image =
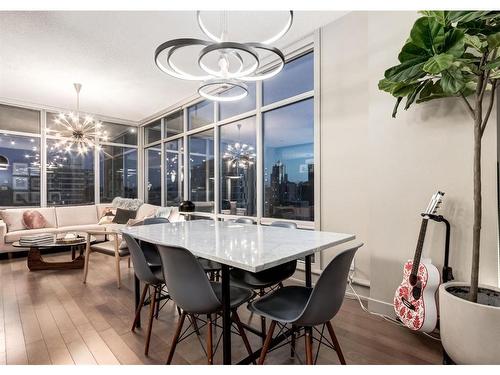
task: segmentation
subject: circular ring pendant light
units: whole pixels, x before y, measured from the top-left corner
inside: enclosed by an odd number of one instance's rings
[[[269,45],[284,36],[290,28],[293,22],[293,11],[289,11],[288,19],[284,27],[275,35],[261,42],[240,43],[226,40],[228,36],[226,12],[221,19],[221,36],[219,37],[209,31],[203,21],[201,12],[197,10],[197,18],[200,29],[213,41],[191,38],[181,38],[168,41],[158,46],[154,54],[155,63],[160,70],[176,78],[193,81],[202,81],[198,91],[201,96],[214,101],[237,101],[248,95],[248,89],[244,81],[258,81],[268,79],[277,75],[283,68],[285,64],[284,54],[277,48]],[[174,58],[179,51],[194,46],[201,48],[196,62],[199,73],[190,73],[186,70],[181,68],[174,62]],[[266,70],[258,71],[261,67],[261,57],[262,53],[274,55],[277,64]]]
[[[292,25],[293,21],[293,11],[288,11],[288,17],[286,22],[283,28],[277,33],[273,36],[265,40],[258,42],[264,44],[270,44],[275,42],[280,39],[288,32]],[[200,28],[205,35],[210,39],[214,41],[219,43],[223,41],[222,37],[219,37],[210,31],[207,27],[203,21],[202,11],[197,11],[197,21]]]
[[[246,84],[242,82],[235,80],[214,79],[202,83],[198,89],[198,93],[203,97],[210,100],[214,101],[223,102],[228,102],[237,101],[244,98],[248,95],[248,89]]]

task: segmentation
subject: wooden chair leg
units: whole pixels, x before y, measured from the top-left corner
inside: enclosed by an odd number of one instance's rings
[[[183,311],[180,316],[176,331],[172,340],[171,348],[170,349],[166,363],[167,365],[171,364],[171,363],[178,341],[180,335],[182,330],[186,315],[187,314]]]
[[[86,248],[85,255],[84,272],[83,279],[83,283],[85,284],[87,280],[88,271],[89,265],[89,261],[91,250],[89,245],[88,243]]]
[[[160,304],[161,297],[161,293],[162,289],[160,285],[157,289],[157,301],[156,305],[155,318],[158,319]]]
[[[342,365],[346,365],[346,362],[342,352],[341,348],[334,332],[333,327],[330,321],[329,320],[326,324],[328,330],[333,344],[334,344],[339,360]]]
[[[129,255],[128,260],[128,268],[131,268],[131,259]]]
[[[212,318],[211,314],[207,314],[207,326],[208,330],[207,335],[207,344],[206,342],[207,350],[207,360],[209,365],[213,365],[213,341],[212,322]],[[194,316],[192,320],[195,320]]]
[[[146,284],[143,289],[140,299],[139,305],[137,307],[135,316],[132,327],[131,331],[133,332],[135,331],[136,325],[139,319],[141,310],[144,304],[145,297],[149,286],[150,285]]]
[[[310,327],[305,327],[305,337],[306,357],[306,364],[308,365],[312,365],[313,363],[312,344],[313,346],[312,340],[313,342],[312,335],[312,328]]]
[[[115,265],[117,281],[117,286],[120,290],[121,286],[121,281],[120,264],[120,258],[119,256],[115,256]]]
[[[144,352],[146,356],[148,355],[151,336],[153,322],[154,318],[155,308],[157,302],[156,293],[156,287],[153,287],[154,289],[152,293],[150,293],[151,298],[150,307],[150,311],[148,325],[146,340],[145,348],[145,352]]]
[[[252,355],[253,352],[247,337],[245,331],[238,314],[237,311],[233,311],[232,318],[236,325],[240,335],[246,348],[248,355]],[[251,363],[256,364],[256,363],[254,359]]]
[[[271,323],[261,351],[261,354],[258,363],[259,365],[263,365],[266,356],[269,349],[270,344],[272,340],[274,331],[276,326],[276,321],[273,320]]]

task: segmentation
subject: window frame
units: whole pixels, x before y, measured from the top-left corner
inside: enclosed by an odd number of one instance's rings
[[[319,85],[320,81],[319,72],[320,51],[319,46],[319,33],[316,32],[300,46],[292,46],[290,51],[285,51],[287,63],[311,52],[314,58],[314,75],[313,90],[308,91],[264,106],[262,98],[263,85],[261,81],[256,81],[256,104],[255,109],[221,120],[219,118],[219,106],[217,102],[213,102],[214,110],[214,122],[192,130],[188,128],[188,108],[207,99],[199,97],[188,99],[146,120],[141,126],[141,128],[181,110],[184,114],[184,132],[168,138],[163,133],[161,140],[149,144],[145,144],[143,148],[161,144],[163,152],[162,161],[165,155],[164,144],[169,141],[180,138],[184,139],[184,166],[185,170],[183,200],[189,197],[190,186],[189,165],[189,149],[188,144],[189,136],[212,129],[214,130],[214,213],[195,211],[196,216],[209,218],[215,220],[227,220],[242,217],[246,217],[264,225],[268,225],[277,220],[294,222],[302,229],[320,229],[320,155],[319,122]],[[314,187],[314,221],[288,220],[263,216],[264,196],[263,165],[263,122],[262,116],[265,112],[299,102],[313,97],[314,105],[314,162],[315,166]],[[220,140],[220,127],[252,116],[256,116],[256,151],[257,155],[256,178],[257,187],[256,192],[256,214],[252,216],[242,216],[222,214],[220,204]],[[262,68],[263,71],[271,69],[277,65],[278,61],[266,61]],[[165,185],[162,183],[162,194],[164,194]]]

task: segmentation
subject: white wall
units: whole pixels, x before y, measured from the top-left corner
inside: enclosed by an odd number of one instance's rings
[[[356,257],[356,278],[370,280],[372,298],[391,303],[394,291],[400,281],[402,263],[413,257],[421,219],[419,213],[424,210],[432,194],[439,189],[446,193],[442,212],[452,222],[451,263],[457,280],[467,280],[470,274],[472,225],[472,121],[459,100],[448,99],[415,105],[407,111],[401,110],[396,119],[391,118],[394,99],[388,94],[378,90],[377,83],[387,68],[397,64],[397,55],[409,34],[412,24],[419,15],[415,12],[353,12],[321,29],[321,179],[322,229],[355,233],[365,244]],[[483,140],[483,178],[484,216],[481,249],[481,282],[498,285],[498,271],[496,174],[497,146],[494,112]],[[443,257],[444,231],[442,224],[429,224],[424,255],[430,256],[440,269]],[[323,261],[330,259],[327,253]]]

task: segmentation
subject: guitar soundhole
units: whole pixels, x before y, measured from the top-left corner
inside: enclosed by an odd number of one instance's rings
[[[412,273],[411,275],[410,273],[409,279],[410,285],[414,286],[416,285],[418,280],[417,275],[416,275]]]
[[[415,300],[417,300],[421,297],[422,287],[420,280],[414,287],[412,290],[412,295]]]

